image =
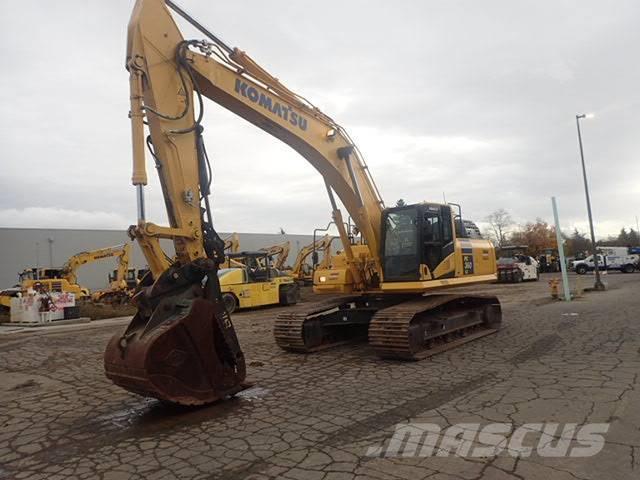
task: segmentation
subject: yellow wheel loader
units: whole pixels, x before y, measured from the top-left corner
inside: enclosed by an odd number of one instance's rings
[[[218,273],[223,303],[229,315],[237,309],[259,307],[269,305],[291,305],[297,303],[299,296],[299,287],[290,275],[283,274],[277,269],[271,266],[270,258],[267,252],[241,252],[228,254],[229,260],[237,260],[240,265],[233,267],[220,269]]]

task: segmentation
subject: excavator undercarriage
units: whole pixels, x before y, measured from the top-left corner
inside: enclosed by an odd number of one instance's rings
[[[301,353],[310,353],[366,338],[378,356],[388,359],[419,360],[478,338],[497,332],[501,322],[501,308],[497,297],[448,294],[438,294],[425,296],[409,295],[387,295],[340,297],[315,303],[280,314],[276,319],[274,333],[277,344],[285,350]]]

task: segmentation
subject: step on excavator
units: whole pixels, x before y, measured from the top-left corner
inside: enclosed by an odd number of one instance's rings
[[[113,336],[106,348],[104,363],[107,378],[129,391],[184,405],[207,404],[245,389],[245,359],[230,318],[223,305],[217,272],[224,259],[224,243],[214,229],[210,204],[211,168],[203,140],[203,112],[206,97],[292,147],[322,175],[344,250],[344,259],[316,272],[316,292],[338,294],[331,299],[295,307],[275,319],[275,340],[282,349],[295,352],[310,352],[366,336],[381,357],[415,360],[497,331],[501,321],[500,303],[496,297],[450,292],[432,293],[441,289],[496,281],[495,251],[489,241],[467,238],[460,213],[449,204],[423,203],[386,209],[362,156],[346,130],[300,95],[295,94],[240,50],[227,45],[170,0],[137,0],[129,23],[126,62],[130,80],[130,115],[133,144],[133,178],[138,200],[138,223],[128,230],[141,247],[152,273],[142,282],[134,298],[138,311],[129,325]],[[170,225],[160,226],[146,221],[144,205],[145,144],[157,165]],[[171,9],[203,34],[204,40],[184,40],[170,13]],[[361,242],[351,246],[338,203],[338,199],[355,222]],[[160,239],[172,239],[176,257],[169,259],[160,247]]]

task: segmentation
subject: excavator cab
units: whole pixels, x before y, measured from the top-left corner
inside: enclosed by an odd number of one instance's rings
[[[136,287],[139,279],[138,274],[134,268],[128,268],[124,279],[126,283],[128,288],[132,289]],[[108,276],[109,284],[117,280],[118,270],[113,270]]]
[[[454,252],[454,238],[451,207],[447,205],[426,203],[386,209],[383,215],[383,270],[385,282],[414,281],[422,279],[424,275],[421,266],[426,265],[430,272],[434,272],[445,258]]]

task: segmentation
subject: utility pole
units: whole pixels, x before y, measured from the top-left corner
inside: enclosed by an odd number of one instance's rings
[[[576,121],[582,168],[585,192],[590,230],[592,245],[592,253],[594,264],[595,281],[594,286],[594,290],[599,291],[605,290],[605,285],[601,282],[595,236],[593,222],[592,212],[586,170],[582,140],[580,125],[580,119],[588,118],[592,118],[593,114],[580,114],[576,116]]]
[[[54,239],[50,237],[46,240],[48,241],[49,249],[49,265],[52,269],[53,267],[53,247]]]
[[[36,261],[35,270],[36,270],[35,274],[35,278],[38,279],[39,279],[39,273],[38,275],[39,269],[39,265],[40,267],[39,260],[39,242],[36,242]]]

